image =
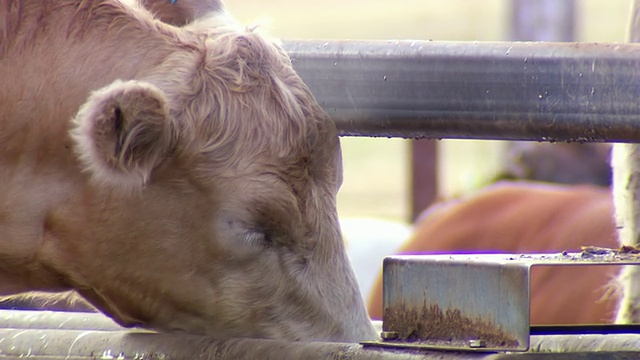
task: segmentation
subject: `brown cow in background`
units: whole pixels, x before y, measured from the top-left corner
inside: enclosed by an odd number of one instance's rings
[[[59,292],[73,290],[122,325],[225,337],[261,337],[291,340],[355,341],[376,338],[342,242],[335,203],[342,176],[339,140],[335,127],[294,71],[282,47],[254,30],[241,28],[219,9],[192,19],[193,9],[167,21],[184,26],[178,27],[160,21],[138,4],[111,0],[0,0],[0,242],[0,296],[32,291]]]
[[[399,250],[398,254],[489,252],[527,253],[579,251],[583,245],[607,247],[617,247],[611,193],[609,189],[586,185],[566,186],[522,181],[518,182],[499,182],[469,196],[436,204],[427,209],[416,223],[413,235]],[[551,267],[543,266],[533,268],[531,279],[531,324],[568,324],[612,322],[615,308],[615,298],[606,296],[607,283],[615,276],[617,268],[606,266]],[[382,290],[381,277],[379,277],[369,296],[368,308],[372,319],[382,319]]]

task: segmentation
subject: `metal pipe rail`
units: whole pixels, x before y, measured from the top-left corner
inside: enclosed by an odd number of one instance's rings
[[[216,339],[209,337],[175,333],[157,333],[141,330],[127,330],[119,327],[103,315],[96,313],[65,313],[7,310],[0,310],[0,320],[4,326],[0,330],[0,359],[30,358],[39,359],[202,359],[234,360],[251,359],[300,359],[387,360],[460,360],[464,359],[491,360],[515,360],[632,359],[638,359],[637,345],[640,341],[640,335],[634,334],[566,336],[562,335],[532,336],[532,350],[524,353],[513,353],[469,352],[393,349],[349,343],[311,342],[293,342],[247,338],[225,339]]]
[[[284,44],[292,59],[293,65],[327,113],[334,119],[342,135],[418,138],[442,138],[563,141],[640,142],[640,44],[493,42],[367,41],[290,41]]]

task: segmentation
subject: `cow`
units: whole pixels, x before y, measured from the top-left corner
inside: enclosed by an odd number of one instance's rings
[[[0,0],[0,183],[0,296],[10,296],[33,291],[51,293],[72,291],[123,326],[208,335],[220,338],[249,337],[302,341],[320,340],[350,342],[377,338],[342,242],[336,207],[336,195],[342,180],[340,145],[335,126],[293,69],[290,60],[277,41],[251,28],[241,27],[221,7],[200,16],[192,12],[164,21],[138,3],[113,0]]]
[[[424,211],[408,241],[398,250],[398,254],[494,252],[525,253],[580,251],[582,246],[617,247],[613,215],[613,205],[610,191],[606,188],[588,185],[563,185],[525,181],[508,182],[502,181],[491,185],[468,196],[435,204]],[[544,266],[533,268],[531,276],[531,323],[539,325],[601,323],[612,322],[616,299],[607,283],[616,275],[616,267],[586,266],[557,267]],[[380,319],[382,312],[382,280],[379,276],[368,299],[369,314],[374,319]]]

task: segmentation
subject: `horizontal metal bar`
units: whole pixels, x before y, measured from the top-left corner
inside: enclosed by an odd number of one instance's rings
[[[371,41],[290,41],[285,43],[295,68],[324,108],[335,121],[342,135],[515,140],[640,142],[640,45],[632,44],[491,42]]]
[[[16,329],[46,329],[69,330],[89,330],[112,331],[122,331],[126,329],[118,325],[111,319],[100,313],[78,312],[49,311],[41,310],[0,310],[0,323],[2,327]]]
[[[620,359],[635,359],[639,356],[637,345],[640,341],[640,334],[590,335],[569,336],[565,335],[531,336],[532,348],[530,352],[518,354],[466,353],[422,350],[418,352],[400,349],[388,349],[377,343],[369,343],[364,345],[320,342],[291,342],[257,339],[221,339],[177,333],[166,334],[143,331],[119,329],[107,326],[109,331],[99,330],[106,324],[112,324],[111,320],[100,314],[24,311],[0,310],[0,359],[21,357],[43,359],[239,359],[338,359],[419,360],[435,359],[446,360],[477,359],[494,360],[523,358],[527,360],[604,359],[602,353]],[[76,326],[83,323],[86,327]]]
[[[640,265],[640,253],[628,253],[622,252],[617,249],[599,248],[587,248],[582,252],[568,252],[527,254],[486,253],[478,254],[444,254],[422,255],[397,255],[388,258],[406,260],[410,260],[418,263],[422,261],[437,262],[444,262],[448,263],[453,262],[469,264],[487,264],[491,265],[506,264],[515,264],[528,266],[555,265],[569,266],[586,265]]]
[[[169,334],[128,331],[61,330],[41,329],[0,329],[0,358],[73,359],[211,359],[219,360],[290,359],[343,359],[364,360],[368,359],[385,360],[433,360],[484,359],[481,355],[471,357],[455,354],[402,352],[365,348],[361,345],[348,343],[308,342],[290,342],[259,339],[238,338],[234,339],[219,339],[183,334]]]

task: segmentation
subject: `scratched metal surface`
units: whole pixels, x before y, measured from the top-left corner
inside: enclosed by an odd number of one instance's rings
[[[23,329],[48,329],[71,330],[90,330],[113,331],[121,331],[126,329],[116,324],[113,320],[100,313],[70,312],[37,310],[0,310],[0,325],[2,328]]]
[[[468,359],[503,360],[512,359],[516,360],[615,359],[639,359],[640,335],[596,336],[548,336],[532,338],[533,351],[522,353],[478,353],[447,351],[392,349],[348,343],[290,342],[255,339],[229,339],[225,340],[182,334],[144,333],[133,331],[58,330],[46,329],[0,329],[0,359],[16,358],[85,360],[90,359],[112,360],[121,359],[163,359],[217,359],[221,360],[270,359],[286,360],[290,359],[377,360],[457,360]]]
[[[636,265],[640,264],[640,254],[632,250],[625,252],[618,249],[598,248],[591,248],[587,247],[585,251],[581,252],[566,252],[550,253],[528,254],[503,254],[499,253],[487,254],[447,254],[425,255],[398,255],[387,258],[394,259],[419,262],[423,261],[432,262],[458,262],[472,264],[520,264],[529,266],[552,265],[566,266],[593,265]]]
[[[289,41],[284,44],[292,59],[294,67],[323,107],[334,120],[343,135],[514,140],[640,142],[640,130],[635,121],[640,115],[640,86],[640,44],[574,43],[393,41],[314,41]]]
[[[291,342],[255,339],[231,339],[223,340],[184,334],[164,334],[127,331],[63,330],[39,329],[32,330],[24,329],[0,329],[0,358],[72,359],[101,359],[105,360],[128,359],[191,359],[251,360],[258,359],[342,359],[417,360],[440,359],[482,359],[482,355],[469,356],[452,352],[447,354],[439,353],[411,351],[390,351],[370,348],[365,350],[361,345],[351,343]]]
[[[531,349],[527,352],[519,353],[465,352],[425,350],[390,349],[377,346],[346,343],[316,343],[293,342],[253,339],[215,339],[208,337],[183,334],[165,334],[143,331],[116,329],[98,330],[108,319],[100,314],[65,313],[43,314],[44,322],[34,322],[34,312],[13,311],[9,316],[4,309],[0,313],[0,319],[12,318],[11,325],[19,328],[0,327],[0,359],[30,358],[35,359],[103,359],[107,360],[122,359],[279,359],[331,359],[354,360],[362,359],[399,360],[439,359],[444,360],[473,359],[500,360],[515,359],[529,360],[602,359],[640,359],[640,334],[539,336],[531,336]],[[67,324],[85,323],[85,329],[66,329]],[[27,328],[34,324],[42,328]],[[58,324],[50,319],[57,319]]]

